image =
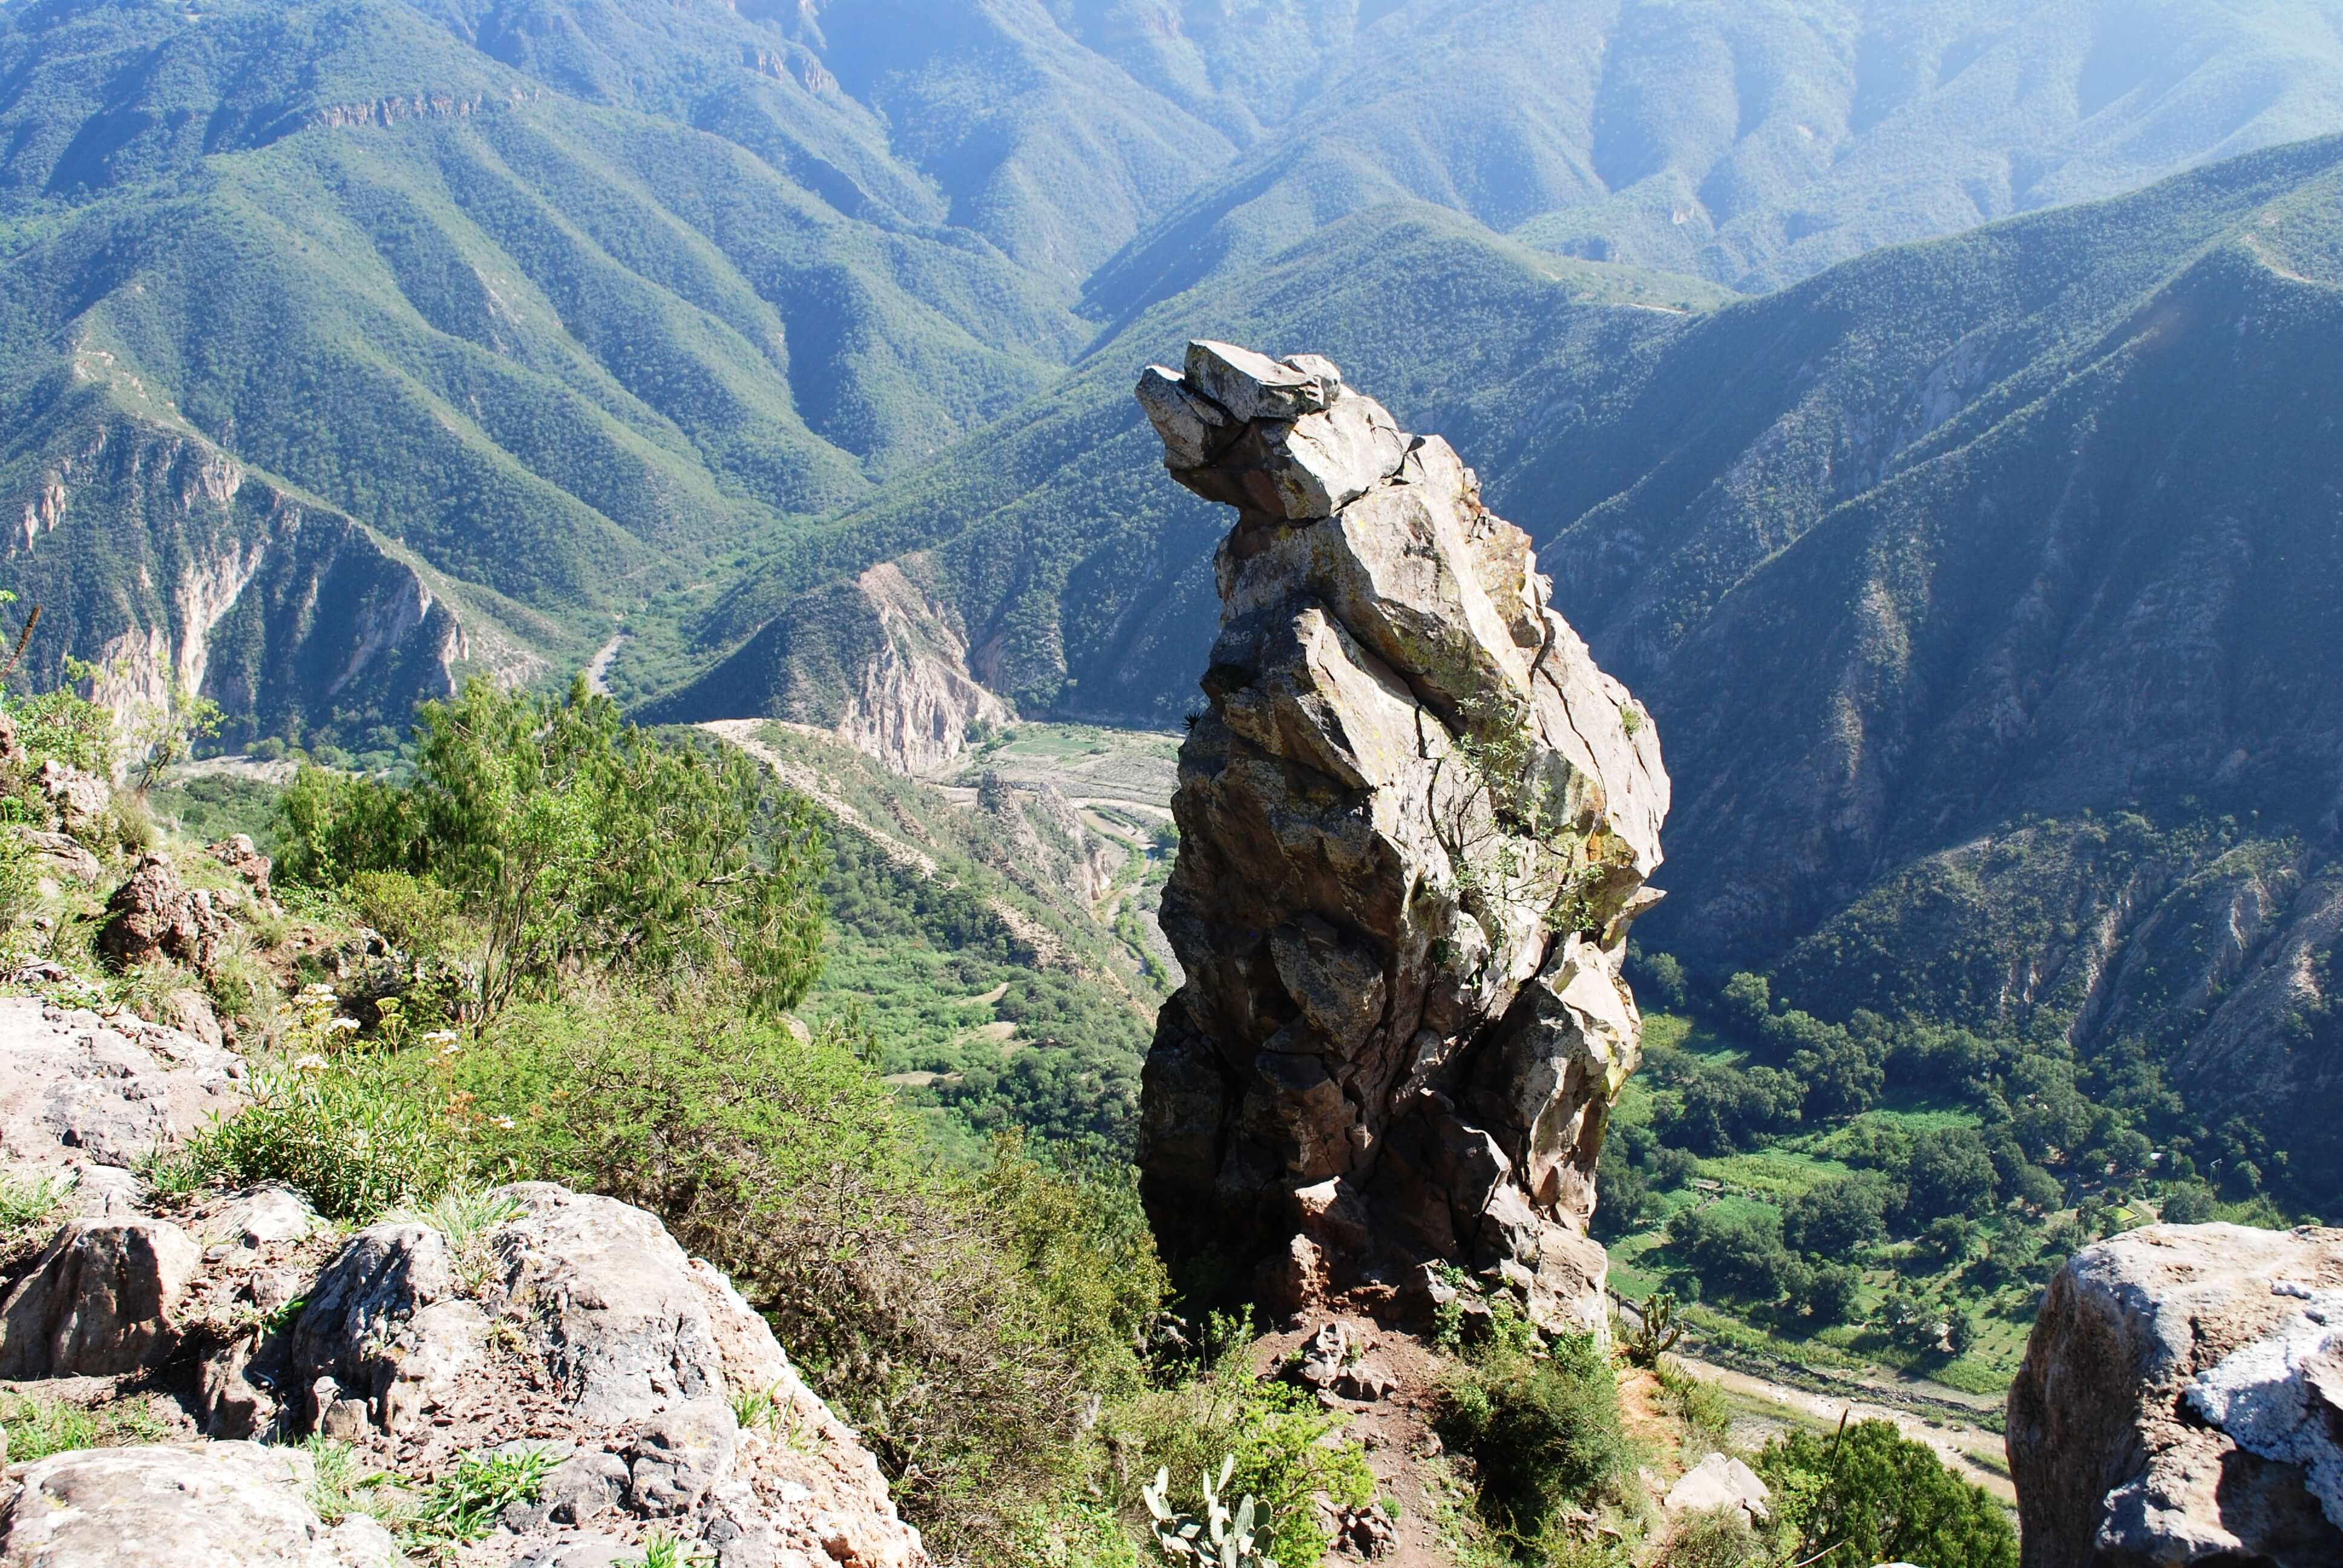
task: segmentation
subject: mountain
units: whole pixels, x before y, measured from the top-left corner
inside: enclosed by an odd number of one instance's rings
[[[1328,343],[1363,338],[1375,287],[1422,288],[1428,276],[1367,252],[1358,235],[1394,220],[1447,226],[1456,276],[1422,304],[1453,308],[1453,339],[1495,317],[1466,290],[1501,273],[1672,307],[1715,297],[1654,269],[1756,288],[1883,242],[1955,230],[2007,211],[2123,188],[2220,154],[2343,126],[2333,7],[2298,0],[1943,6],[1357,4],[1357,0],[867,0],[856,5],[686,0],[649,9],[598,0],[226,0],[200,10],[135,0],[11,0],[0,5],[0,513],[26,518],[5,570],[49,617],[30,654],[35,678],[55,678],[68,650],[102,660],[114,696],[201,684],[231,709],[230,735],[349,740],[472,668],[553,679],[606,647],[611,687],[636,700],[674,692],[745,650],[779,596],[846,580],[880,558],[842,518],[902,515],[940,456],[1031,397],[1071,398],[1140,324],[1204,318],[1280,280],[1263,268],[1312,239],[1354,262],[1309,318]],[[999,652],[1001,689],[1056,702],[1044,609],[1061,596],[1001,542],[975,570],[1024,629]],[[1111,626],[1072,628],[1072,649],[1131,646]],[[1100,556],[1111,576],[1161,572]]]
[[[2136,0],[1884,0],[1832,5],[1795,0],[1683,4],[1680,0],[1485,0],[1460,5],[1423,2],[1384,9],[1326,61],[1304,107],[1095,276],[1088,292],[1092,309],[1119,317],[1204,278],[1264,258],[1313,226],[1397,198],[1437,202],[1544,249],[1696,274],[1747,292],[1779,287],[1875,246],[1950,234],[2000,216],[2129,191],[2191,165],[2342,129],[2343,7],[2311,0],[2142,4]]]
[[[1155,469],[1127,382],[1192,332],[1329,354],[1414,427],[1443,427],[1483,475],[1493,505],[1534,531],[1562,608],[1655,717],[1680,792],[1660,879],[1673,896],[1638,931],[1701,969],[1768,968],[1796,1004],[1835,1017],[1862,1006],[2154,1054],[2211,1116],[2248,1111],[2324,1191],[2343,1181],[2343,1146],[2313,1110],[2342,1060],[2328,970],[2343,919],[2343,873],[2335,867],[2343,705],[2328,660],[2343,628],[2336,349],[2343,340],[2343,137],[2234,158],[2132,196],[1861,257],[1775,297],[1693,310],[1591,297],[1452,215],[1418,207],[1360,215],[1236,287],[1196,290],[1108,343],[1071,379],[850,520],[863,548],[911,550],[982,678],[1028,708],[1164,717],[1192,706],[1211,621],[1207,554],[1218,533]],[[758,701],[755,654],[819,603],[802,598],[687,696]]]

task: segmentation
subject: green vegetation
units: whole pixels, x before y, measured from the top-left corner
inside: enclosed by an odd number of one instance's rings
[[[1704,1020],[1652,1014],[1645,1067],[1623,1102],[1603,1159],[1596,1228],[1624,1264],[1622,1280],[1659,1282],[1811,1360],[1884,1362],[1982,1392],[2006,1387],[2049,1275],[2084,1242],[2157,1218],[2281,1220],[2237,1167],[2250,1162],[2225,1140],[2237,1134],[2195,1122],[2143,1053],[2085,1062],[2056,1040],[1995,1039],[1948,1027],[1890,1022],[1865,1010],[1842,1026],[1778,1005],[1764,978],[1742,973],[1720,989]],[[2230,1169],[2226,1203],[2203,1179],[2210,1166]]]
[[[459,960],[465,985],[458,1016],[477,1029],[522,995],[545,995],[564,975],[590,967],[598,973],[692,990],[721,980],[755,1012],[782,1011],[801,999],[817,972],[821,911],[814,890],[820,850],[813,817],[799,799],[769,798],[758,769],[733,752],[664,745],[620,720],[614,702],[588,692],[581,677],[558,703],[473,680],[453,703],[427,703],[419,712],[413,778],[404,784],[305,769],[282,801],[284,873],[289,879],[350,886],[356,896],[418,912],[460,901],[461,921],[447,921],[443,950],[422,956]],[[410,914],[393,920],[417,936],[419,922]]]
[[[1795,1558],[1804,1563],[1825,1552],[1840,1552],[1850,1561],[1926,1563],[1935,1568],[2016,1568],[2018,1543],[2007,1517],[1982,1491],[1950,1475],[1926,1444],[1904,1438],[1886,1422],[1863,1422],[1828,1437],[1795,1432],[1770,1444],[1758,1457],[1755,1466],[1781,1501],[1784,1522],[1796,1533]]]

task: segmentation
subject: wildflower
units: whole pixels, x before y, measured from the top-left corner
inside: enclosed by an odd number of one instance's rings
[[[517,1124],[510,1116],[499,1116],[494,1119],[497,1126],[504,1130],[513,1130]]]
[[[293,1064],[296,1070],[305,1071],[322,1071],[328,1066],[327,1060],[321,1054],[312,1052],[304,1055],[295,1060]]]
[[[345,1016],[334,1018],[327,1026],[328,1031],[356,1032],[362,1027],[357,1020]]]
[[[422,1040],[427,1043],[443,1043],[454,1041],[458,1039],[457,1031],[450,1030],[441,1030],[428,1032],[420,1037]]]

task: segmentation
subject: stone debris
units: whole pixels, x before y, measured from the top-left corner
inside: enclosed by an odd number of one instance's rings
[[[116,1221],[73,1221],[59,1232],[28,1274],[18,1281],[0,1305],[0,1378],[17,1380],[110,1375],[134,1372],[160,1360],[176,1347],[182,1324],[180,1312],[203,1258],[196,1241],[171,1221],[138,1215]]]
[[[53,759],[44,762],[35,780],[62,829],[79,839],[98,832],[113,805],[113,790],[106,780]]]
[[[1368,1347],[1340,1322],[1329,1322],[1303,1345],[1292,1367],[1291,1375],[1300,1385],[1333,1399],[1361,1402],[1374,1402],[1388,1398],[1399,1387],[1394,1376],[1366,1360]]]
[[[1141,1145],[1143,1190],[1159,1234],[1174,1252],[1213,1248],[1255,1268],[1260,1293],[1283,1312],[1346,1295],[1364,1305],[1416,1287],[1426,1261],[1500,1273],[1523,1288],[1540,1323],[1603,1331],[1604,1254],[1587,1234],[1595,1163],[1610,1105],[1639,1059],[1640,1016],[1618,972],[1630,921],[1649,907],[1669,789],[1650,719],[1554,611],[1526,537],[1483,506],[1475,476],[1438,437],[1412,437],[1315,356],[1278,361],[1228,344],[1196,342],[1182,371],[1151,367],[1138,389],[1178,482],[1239,512],[1215,563],[1224,613],[1173,803],[1183,843],[1161,916],[1187,981],[1162,1010],[1145,1071]]]
[[[1722,1453],[1712,1453],[1677,1480],[1663,1502],[1667,1512],[1712,1512],[1726,1508],[1738,1509],[1752,1523],[1765,1522],[1769,1516],[1770,1492],[1762,1479],[1741,1459]]]
[[[2343,1230],[2307,1228],[2283,1232],[2212,1224],[2144,1227],[2085,1249],[2053,1279],[2008,1402],[2007,1443],[2028,1568],[2121,1568],[2252,1561],[2288,1568],[2343,1563]]]

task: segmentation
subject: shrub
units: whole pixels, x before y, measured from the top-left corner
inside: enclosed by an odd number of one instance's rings
[[[558,702],[473,679],[456,700],[420,709],[415,778],[406,785],[305,769],[283,798],[278,822],[287,879],[352,887],[364,873],[395,873],[432,884],[460,900],[469,935],[473,1023],[490,1020],[518,998],[551,996],[567,976],[590,970],[679,991],[720,983],[749,1010],[774,1014],[799,1002],[820,971],[823,919],[818,883],[824,853],[809,804],[768,791],[755,765],[734,752],[666,745],[620,720],[616,705],[577,682]],[[447,912],[409,887],[377,881],[367,889],[390,920],[437,920]]]
[[[170,1171],[158,1173],[158,1185],[183,1189],[191,1181],[245,1186],[277,1181],[302,1193],[323,1216],[363,1223],[391,1209],[430,1202],[472,1168],[472,1151],[454,1103],[422,1056],[349,1045],[356,1021],[337,1017],[331,990],[318,985],[302,993],[285,1032],[284,1055],[255,1073],[245,1110],[207,1125]]]
[[[1889,1422],[1869,1421],[1848,1426],[1832,1436],[1796,1431],[1766,1445],[1754,1464],[1772,1490],[1783,1523],[1799,1533],[1796,1559],[1807,1560],[1825,1551],[1847,1563],[1915,1562],[1935,1568],[2016,1568],[2017,1542],[2004,1513],[1986,1493],[1949,1472],[1926,1444],[1904,1438]]]
[[[1478,1485],[1478,1513],[1521,1553],[1531,1550],[1565,1504],[1584,1505],[1621,1495],[1635,1467],[1635,1456],[1624,1427],[1610,1361],[1591,1335],[1558,1337],[1545,1357],[1500,1350],[1455,1370],[1441,1389],[1434,1423],[1443,1441],[1471,1462]]]
[[[1190,1480],[1230,1464],[1230,1478],[1220,1489],[1230,1497],[1252,1495],[1266,1512],[1260,1552],[1281,1564],[1316,1563],[1332,1543],[1312,1502],[1321,1493],[1339,1506],[1364,1506],[1374,1499],[1374,1480],[1357,1444],[1337,1436],[1343,1422],[1291,1384],[1259,1379],[1251,1366],[1252,1322],[1215,1318],[1207,1337],[1218,1352],[1197,1374],[1165,1389],[1151,1391],[1110,1414],[1106,1424],[1115,1462],[1109,1482],[1113,1501],[1128,1514],[1141,1501],[1139,1483],[1161,1469],[1169,1472],[1180,1497],[1192,1497]]]

